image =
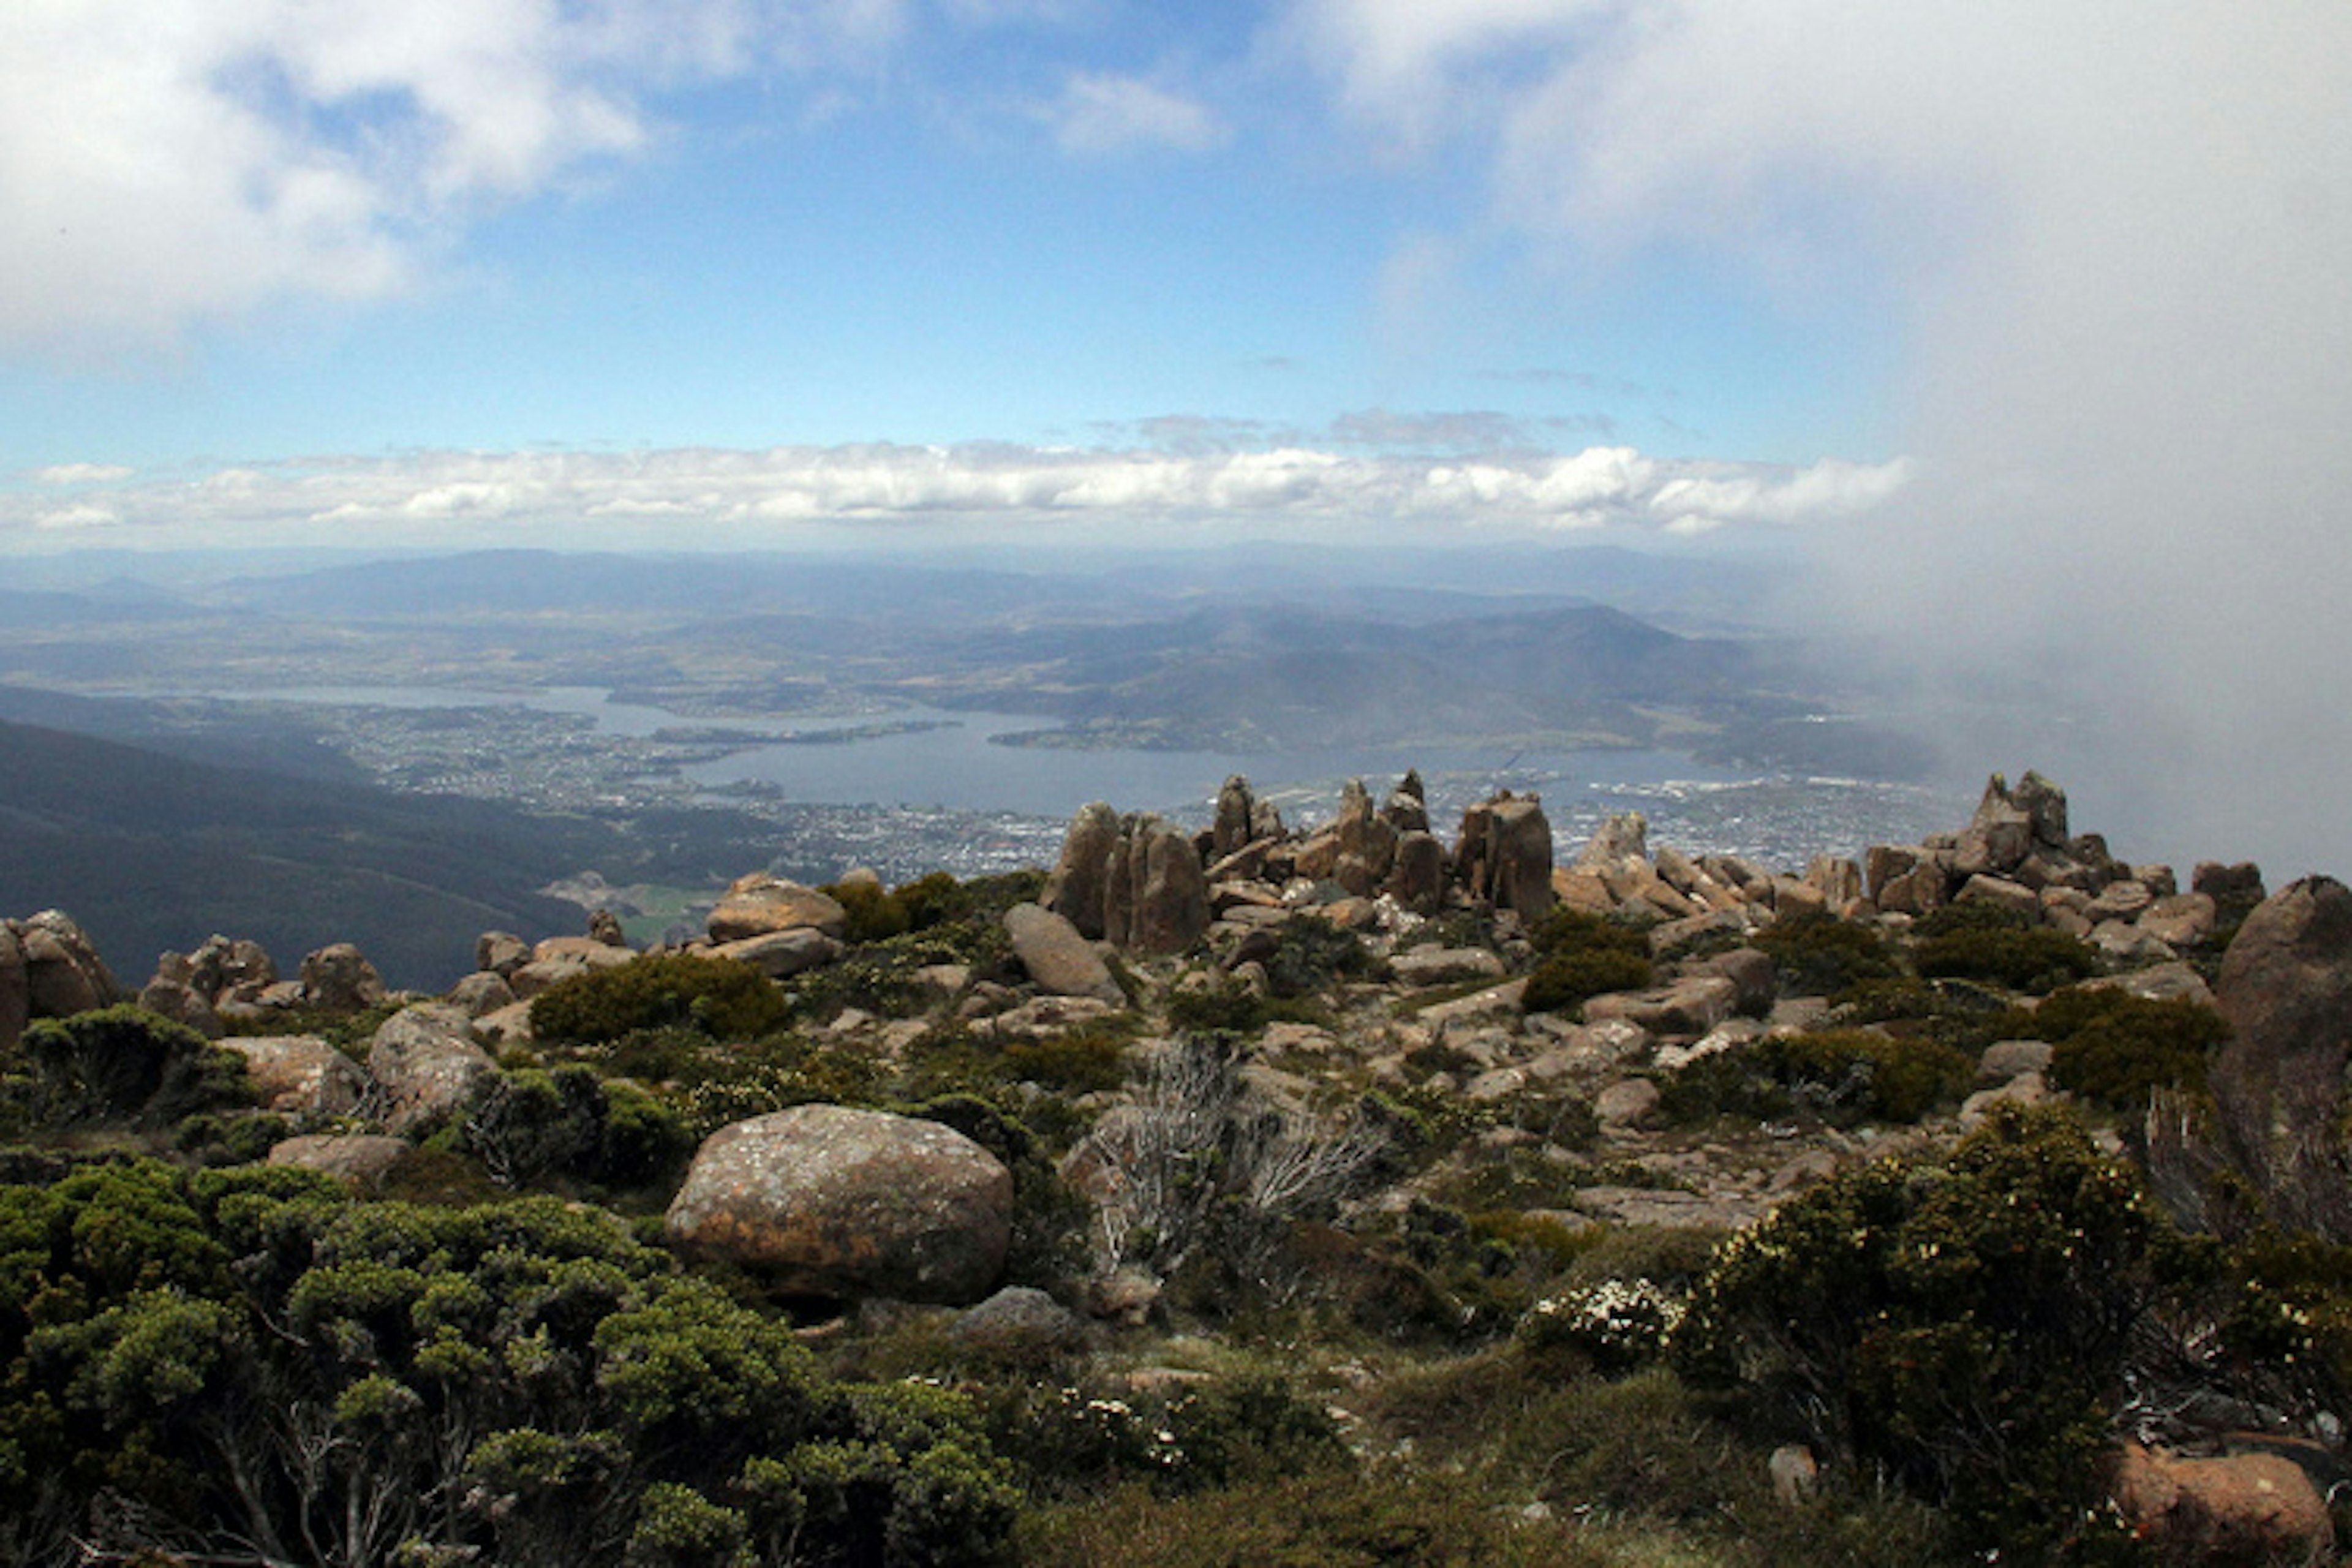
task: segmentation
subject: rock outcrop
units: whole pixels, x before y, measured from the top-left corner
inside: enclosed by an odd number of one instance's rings
[[[977,1301],[1002,1276],[1010,1237],[1013,1182],[1008,1169],[979,1145],[940,1123],[829,1105],[807,1105],[731,1124],[706,1140],[666,1218],[668,1236],[681,1249],[756,1269],[784,1293],[839,1298],[879,1297],[955,1303]]]
[[[2346,1067],[2352,1055],[2352,889],[2328,877],[2296,881],[2266,900],[2248,916],[2224,956],[2214,996],[2233,1032],[2215,1062],[2210,1081],[2225,1132],[2242,1166],[2285,1212],[2280,1216],[2340,1242],[2352,1241],[2352,1194],[2344,1190],[2340,1159]]]

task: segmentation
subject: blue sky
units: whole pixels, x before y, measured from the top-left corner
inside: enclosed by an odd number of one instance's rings
[[[1529,88],[1601,6],[1482,0],[1450,27],[1338,3],[1155,6],[1112,0],[830,0],[796,5],[661,0],[360,0],[328,9],[281,0],[49,0],[1,23],[24,93],[1,181],[20,185],[0,340],[0,548],[257,539],[318,543],[352,523],[278,489],[241,514],[189,489],[219,475],[315,476],[299,458],[388,467],[406,456],[963,445],[1140,453],[1308,449],[1361,465],[1483,457],[1526,467],[1605,446],[1659,465],[1611,507],[1675,480],[1838,462],[1865,500],[1896,489],[1901,437],[1885,407],[1901,329],[1854,268],[1840,287],[1790,291],[1706,247],[1663,233],[1619,255],[1584,255],[1506,210],[1489,78]],[[507,531],[575,521],[580,496],[499,513]],[[1599,527],[1601,512],[1576,507],[1510,514],[1509,527]],[[1426,82],[1382,59],[1407,44],[1459,76]]]

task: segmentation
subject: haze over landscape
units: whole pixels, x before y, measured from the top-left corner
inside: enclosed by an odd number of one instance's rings
[[[1422,583],[1433,551],[1557,563],[1563,543],[1622,545],[1674,568],[1762,567],[1738,602],[1633,606],[1676,630],[1796,640],[1846,679],[1775,688],[1933,738],[1947,775],[2044,765],[2135,854],[2256,856],[2282,873],[2352,863],[2331,785],[2352,755],[2338,686],[2351,310],[2336,273],[2352,230],[2352,150],[2339,132],[2352,16],[2324,4],[1875,11],[1808,3],[1322,0],[1161,8],[1093,0],[247,5],[92,3],[18,7],[0,26],[0,552],[11,587],[79,589],[128,576],[164,589],[322,561],[242,552],[760,551],[1025,572],[1122,550],[1202,552],[1263,542],[1331,562],[1409,546],[1399,581]],[[1503,590],[1612,601],[1547,563]]]

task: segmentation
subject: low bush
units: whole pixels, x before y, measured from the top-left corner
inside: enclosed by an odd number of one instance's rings
[[[1646,953],[1618,949],[1595,949],[1558,953],[1541,960],[1528,976],[1522,1003],[1528,1012],[1555,1012],[1578,1006],[1594,995],[1646,988],[1654,981],[1654,967]]]
[[[645,955],[631,963],[566,978],[530,1001],[533,1035],[541,1040],[595,1043],[614,1041],[638,1031],[687,1027],[719,1039],[753,1039],[780,1028],[790,1012],[785,994],[756,970],[734,961],[690,953]]]
[[[1276,998],[1297,998],[1322,993],[1340,980],[1370,977],[1378,966],[1372,954],[1355,932],[1339,927],[1318,914],[1295,915],[1279,928],[1277,949],[1265,963],[1270,994]]]
[[[1753,938],[1753,945],[1773,957],[1782,992],[1794,995],[1832,995],[1865,982],[1899,978],[1902,971],[1895,950],[1877,931],[1862,923],[1820,915],[1776,922]]]
[[[1528,978],[1522,1005],[1530,1012],[1556,1011],[1576,1006],[1593,995],[1647,987],[1654,978],[1648,941],[1642,931],[1562,905],[1555,907],[1537,923],[1529,941],[1539,960]]]
[[[2153,1091],[2174,1089],[2201,1092],[2211,1055],[2230,1037],[2227,1022],[2210,1007],[2187,999],[2148,999],[2109,987],[2059,990],[2032,1009],[2015,1009],[2001,1020],[2007,1037],[2046,1040],[2053,1044],[2051,1076],[2055,1087],[2120,1111],[2144,1111]]]
[[[1696,1292],[1675,1345],[1676,1365],[1694,1380],[1742,1392],[1769,1421],[1802,1436],[1824,1455],[1875,1466],[1929,1501],[1948,1506],[1961,1530],[1982,1544],[2031,1554],[2063,1546],[2095,1496],[2095,1469],[2133,1332],[2158,1298],[2158,1255],[2167,1232],[2127,1167],[2101,1153],[2064,1113],[2007,1110],[1963,1141],[1942,1163],[1883,1161],[1839,1175],[1727,1241]]]
[[[1775,1121],[1802,1112],[1838,1126],[1866,1120],[1914,1122],[1935,1106],[1955,1097],[1972,1081],[1976,1063],[1969,1055],[1929,1038],[1904,1040],[1867,1029],[1844,1029],[1769,1037],[1699,1058],[1666,1075],[1661,1083],[1661,1110],[1670,1120],[1691,1124],[1724,1116]]]
[[[9,1097],[19,1103],[29,1124],[55,1128],[94,1123],[162,1129],[191,1115],[249,1107],[254,1100],[242,1056],[214,1045],[190,1028],[126,1003],[66,1018],[39,1020],[27,1026],[6,1063]]]
[[[1917,923],[1914,963],[1922,977],[1953,977],[1993,983],[2016,990],[2041,994],[2100,973],[2097,952],[2083,942],[2056,930],[2033,923],[2026,914],[1987,902],[1953,903],[1932,913]]]

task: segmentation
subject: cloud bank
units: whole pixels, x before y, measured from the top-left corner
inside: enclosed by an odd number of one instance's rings
[[[1441,8],[1392,0],[1301,0],[1296,22],[1347,112],[1406,153],[1465,148],[1485,172],[1487,222],[1583,274],[1692,254],[1737,269],[1827,321],[1850,297],[1900,312],[1909,356],[1895,394],[1917,469],[1896,520],[1873,518],[1827,540],[1822,566],[1875,658],[1916,666],[1923,697],[2010,763],[2070,768],[2092,822],[2128,816],[2165,852],[2241,853],[2351,871],[2352,710],[2340,698],[2352,657],[2352,295],[2340,279],[2352,243],[2352,11],[2332,1],[2035,4],[2001,0],[1964,6],[1857,6],[1829,0],[1477,0]]]
[[[1594,447],[1574,454],[1412,458],[1343,453],[1305,445],[1234,450],[879,446],[740,450],[697,448],[625,453],[439,453],[269,464],[161,480],[91,465],[55,466],[0,497],[0,548],[70,537],[74,543],[294,542],[496,542],[508,532],[556,528],[572,544],[664,543],[671,547],[787,543],[804,528],[954,527],[1167,522],[1351,535],[1376,529],[1627,530],[1685,533],[1734,523],[1806,524],[1845,516],[1876,503],[1906,480],[1906,466],[1826,462],[1801,469],[1648,458],[1628,447]]]

